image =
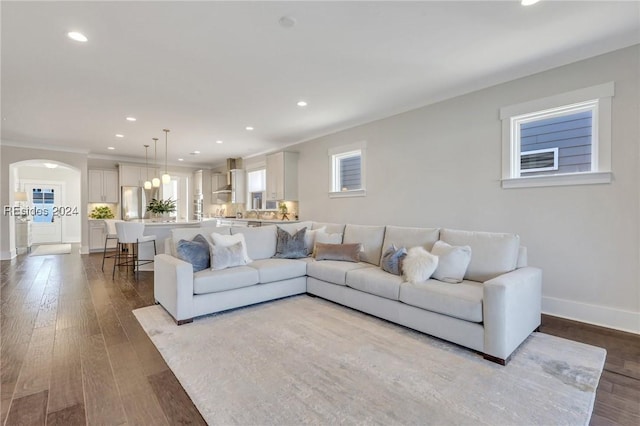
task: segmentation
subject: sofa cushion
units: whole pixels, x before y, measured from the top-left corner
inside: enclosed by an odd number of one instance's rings
[[[232,245],[225,246],[218,244],[210,244],[210,259],[211,269],[218,270],[239,266],[247,264],[245,257],[243,243],[240,241]]]
[[[470,246],[472,254],[470,263],[465,274],[464,279],[483,282],[516,269],[520,244],[519,236],[515,234],[466,231],[446,229],[442,229],[440,235],[440,239],[451,245],[458,246]]]
[[[246,266],[237,267],[219,270],[205,270],[195,273],[193,282],[194,290],[194,294],[202,294],[220,292],[254,285],[259,282],[259,274],[257,269]]]
[[[197,234],[191,241],[183,239],[179,240],[176,247],[177,257],[193,265],[193,272],[197,272],[206,269],[210,267],[210,253],[209,246],[210,244],[206,237],[201,234]]]
[[[307,266],[306,262],[294,259],[284,259],[273,258],[267,259],[256,260],[247,266],[257,269],[259,276],[259,283],[266,283],[278,281],[305,276],[306,274]]]
[[[363,246],[363,250],[360,256],[360,260],[374,265],[379,266],[382,253],[382,247],[385,231],[385,226],[373,226],[355,225],[347,224],[345,228],[343,239],[343,243],[361,243]]]
[[[398,248],[394,245],[391,245],[382,255],[380,267],[384,271],[392,274],[402,276],[402,263],[407,254],[407,249],[404,247]]]
[[[424,228],[410,227],[386,226],[383,246],[383,252],[393,245],[399,248],[404,247],[409,248],[417,246],[421,246],[427,250],[430,251],[435,242],[439,239],[439,228]]]
[[[321,261],[307,262],[307,275],[320,280],[339,285],[346,285],[346,276],[348,271],[364,268],[374,268],[370,265],[362,262],[358,263],[327,260]]]
[[[247,264],[253,261],[249,256],[247,250],[247,245],[243,234],[229,235],[223,235],[212,233],[211,236],[213,241],[213,245],[216,245],[224,247],[228,247],[236,244],[241,242],[242,251],[242,255],[246,264]]]
[[[288,232],[288,233],[293,235],[293,234],[303,228],[307,228],[307,231],[311,229],[313,223],[310,221],[303,221],[305,222],[286,223],[282,223],[275,225],[279,228]]]
[[[451,283],[460,283],[463,279],[471,259],[472,254],[470,246],[452,246],[443,241],[437,241],[434,245],[431,251],[432,254],[438,256],[438,265],[432,277],[440,281]]]
[[[208,242],[212,242],[210,235],[213,232],[224,235],[230,235],[230,227],[208,227],[204,228],[198,227],[190,227],[186,228],[177,228],[171,229],[171,236],[168,238],[170,251],[168,252],[174,257],[178,257],[176,250],[177,244],[181,239],[188,240],[192,240],[197,234],[202,234]]]
[[[232,235],[239,234],[243,234],[247,245],[247,249],[249,257],[254,260],[264,259],[274,257],[276,250],[276,242],[277,238],[276,227],[275,225],[267,225],[269,226],[253,227],[232,227],[231,231]]]
[[[348,271],[346,277],[346,284],[347,286],[364,292],[397,301],[399,296],[400,285],[403,281],[402,277],[384,272],[381,268],[369,267]]]
[[[293,259],[306,257],[308,253],[305,242],[305,237],[307,229],[303,228],[297,231],[292,234],[285,230],[278,227],[277,230],[277,235],[276,252],[274,256],[277,258]]]
[[[406,304],[427,310],[465,320],[479,323],[483,321],[482,301],[483,293],[483,287],[482,283],[470,281],[464,281],[456,285],[452,285],[435,280],[427,280],[429,281],[418,283],[402,283],[400,286],[399,300]]]
[[[432,276],[438,265],[438,257],[433,255],[421,246],[411,247],[407,252],[407,256],[403,260],[402,268],[404,278],[409,282],[423,282],[428,280]]]
[[[318,242],[315,246],[314,256],[318,261],[325,260],[331,260],[353,262],[359,262],[362,245],[358,243],[352,244],[327,244]]]
[[[312,229],[314,230],[319,229],[324,227],[326,232],[330,234],[339,233],[339,234],[343,234],[344,232],[345,224],[327,223],[317,222],[313,222]]]

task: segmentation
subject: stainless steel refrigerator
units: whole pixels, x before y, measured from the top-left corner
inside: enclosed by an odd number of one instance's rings
[[[124,220],[131,220],[144,219],[146,212],[146,203],[144,191],[142,187],[130,186],[121,186],[121,218]]]

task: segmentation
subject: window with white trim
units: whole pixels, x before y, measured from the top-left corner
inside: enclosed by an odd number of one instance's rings
[[[500,113],[503,124],[503,188],[609,183],[611,179],[611,99],[614,93],[613,82],[542,99],[502,108]]]
[[[365,144],[361,143],[353,145],[335,148],[329,151],[331,172],[330,193],[330,197],[365,196],[365,175],[364,171],[365,151]]]
[[[265,209],[266,191],[266,171],[265,167],[260,169],[252,170],[247,172],[247,209],[252,210]]]

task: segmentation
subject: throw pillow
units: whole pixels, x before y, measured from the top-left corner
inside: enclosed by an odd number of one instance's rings
[[[315,236],[315,240],[314,244],[313,255],[315,258],[316,249],[315,245],[318,243],[329,244],[341,244],[343,239],[343,233],[336,233],[330,234],[326,232],[322,231],[322,233],[319,229]]]
[[[403,272],[407,281],[413,283],[423,282],[429,279],[436,269],[438,265],[438,257],[431,254],[421,246],[417,246],[409,249],[406,256],[403,261]]]
[[[461,283],[471,260],[471,246],[452,246],[443,241],[437,241],[432,248],[431,253],[438,256],[439,260],[437,268],[433,274],[433,278],[448,283]]]
[[[243,246],[241,242],[239,242],[229,246],[210,245],[211,255],[211,270],[219,270],[237,266],[241,266],[246,264],[243,253]]]
[[[307,229],[306,233],[305,234],[305,244],[308,254],[312,254],[314,246],[316,239],[316,235],[321,232],[325,233],[327,227],[323,227],[318,229],[314,230]]]
[[[242,233],[231,235],[222,235],[215,232],[211,234],[212,240],[214,245],[219,245],[225,247],[233,245],[239,242],[242,244],[242,251],[244,260],[247,264],[252,262],[252,259],[248,257],[246,244],[244,236]]]
[[[194,273],[209,268],[210,264],[209,243],[203,235],[198,234],[190,241],[182,239],[179,240],[176,249],[177,257],[187,262],[192,264]]]
[[[382,269],[387,272],[396,275],[402,275],[402,263],[407,254],[407,250],[403,247],[399,249],[394,245],[391,245],[385,252],[382,257],[381,266]]]
[[[305,235],[307,230],[305,226],[293,235],[278,226],[277,231],[276,253],[274,257],[279,258],[283,258],[294,259],[306,257],[308,253],[305,243]]]
[[[354,262],[359,262],[361,249],[361,244],[357,243],[349,244],[336,244],[316,243],[315,248],[315,256],[316,260],[332,260]]]

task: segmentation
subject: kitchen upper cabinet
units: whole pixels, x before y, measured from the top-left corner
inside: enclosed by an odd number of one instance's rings
[[[194,195],[199,196],[203,195],[203,170],[199,170],[195,172],[194,173],[193,177],[194,179]]]
[[[144,166],[138,166],[122,164],[119,165],[120,175],[120,182],[121,186],[137,186],[142,187],[147,178],[147,168]],[[154,167],[148,167],[148,180],[151,181],[154,176],[161,177],[158,173],[158,169]]]
[[[119,182],[118,171],[112,170],[89,170],[88,173],[89,202],[96,203],[118,203],[119,187]]]
[[[292,201],[298,200],[298,153],[290,152],[280,152],[274,154],[268,155],[266,159],[266,199],[269,201],[279,201],[283,200]]]
[[[237,169],[239,170],[233,170],[230,172],[231,186],[232,184],[231,201],[233,203],[246,203],[245,170]]]

